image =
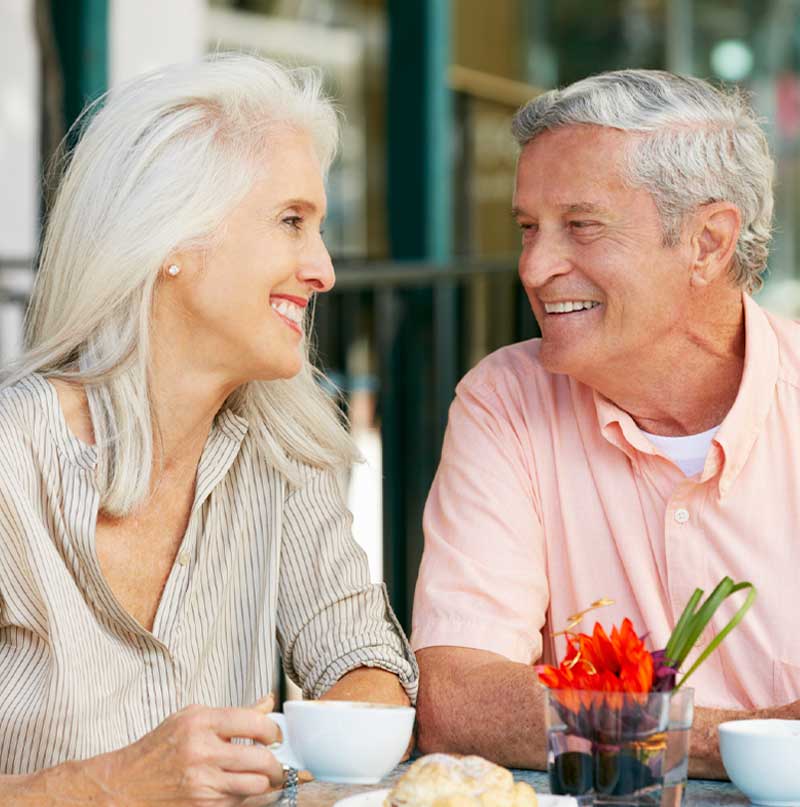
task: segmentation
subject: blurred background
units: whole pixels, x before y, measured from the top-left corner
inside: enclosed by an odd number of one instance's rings
[[[448,407],[458,378],[492,349],[536,334],[536,325],[516,278],[517,233],[509,212],[516,152],[508,127],[514,110],[538,92],[604,70],[626,67],[663,68],[745,86],[764,118],[778,163],[776,230],[767,283],[759,298],[766,307],[794,316],[800,315],[798,151],[800,140],[800,0],[386,0],[0,0],[0,361],[17,355],[48,192],[44,168],[68,127],[89,100],[142,71],[216,50],[246,50],[293,65],[318,64],[346,116],[342,151],[330,174],[326,239],[337,269],[337,287],[316,305],[318,361],[336,385],[366,461],[345,480],[357,539],[368,551],[373,579],[386,581],[400,621],[409,628],[414,583],[422,547],[421,510],[436,467]]]

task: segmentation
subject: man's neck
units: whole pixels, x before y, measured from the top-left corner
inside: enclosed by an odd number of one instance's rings
[[[719,425],[732,407],[738,393],[744,366],[745,344],[744,311],[741,296],[736,304],[718,307],[713,321],[696,325],[674,339],[661,343],[640,362],[630,362],[591,381],[590,385],[631,416],[640,428],[652,434],[670,436],[697,434]]]

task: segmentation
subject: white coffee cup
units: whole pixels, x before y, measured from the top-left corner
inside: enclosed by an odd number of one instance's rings
[[[756,805],[773,805],[777,807],[800,804],[800,720],[776,719],[752,719],[726,722],[721,723],[718,728],[722,762],[732,782]]]
[[[283,740],[279,745],[270,747],[271,751],[277,760],[283,764],[301,770],[303,766],[294,753],[289,741],[286,717],[283,713],[275,712],[268,714],[268,718],[278,725],[281,730]]]
[[[293,756],[320,781],[373,784],[379,781],[399,763],[409,744],[413,729],[415,713],[414,708],[366,703],[321,700],[317,701],[287,701],[284,705],[288,733],[284,735],[291,744]]]

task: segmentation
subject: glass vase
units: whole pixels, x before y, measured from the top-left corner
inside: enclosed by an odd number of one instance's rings
[[[689,736],[693,717],[693,689],[681,689],[676,692],[624,693],[548,689],[546,704],[548,767],[551,793],[574,796],[580,805],[613,805],[617,807],[677,807],[681,804],[688,771]]]

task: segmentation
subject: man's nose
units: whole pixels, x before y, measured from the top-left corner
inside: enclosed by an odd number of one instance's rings
[[[544,237],[540,232],[533,243],[524,245],[520,255],[518,267],[521,283],[527,288],[538,288],[544,286],[554,277],[566,274],[572,269],[571,259],[560,240],[555,237]]]
[[[310,248],[303,260],[298,275],[299,279],[310,286],[317,293],[330,291],[335,283],[335,274],[329,253],[321,237],[314,248]]]

